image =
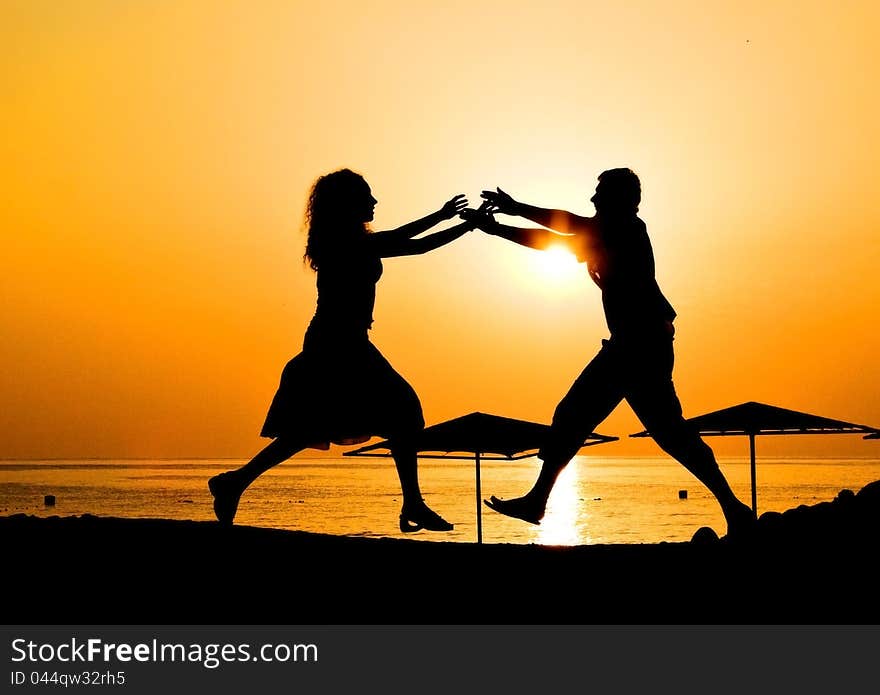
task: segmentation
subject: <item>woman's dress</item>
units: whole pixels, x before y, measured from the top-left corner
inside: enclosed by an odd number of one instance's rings
[[[347,242],[345,249],[324,259],[317,273],[317,308],[304,337],[303,350],[286,364],[260,435],[271,438],[283,437],[302,442],[304,446],[326,449],[330,443],[347,444],[362,442],[374,436],[394,439],[410,437],[425,426],[421,406],[414,390],[369,340],[368,335],[373,319],[376,285],[382,273],[382,263],[365,238]]]

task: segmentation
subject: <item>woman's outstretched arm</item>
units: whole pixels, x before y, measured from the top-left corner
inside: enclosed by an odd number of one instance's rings
[[[432,251],[457,239],[466,233],[475,229],[486,219],[489,203],[483,203],[478,210],[462,208],[457,211],[464,221],[448,229],[441,231],[416,239],[408,239],[398,240],[384,236],[379,236],[375,233],[368,236],[368,240],[380,257],[391,257],[423,254]],[[451,204],[457,199],[452,199],[447,205]]]
[[[440,209],[425,216],[395,229],[384,231],[373,232],[370,237],[375,240],[377,244],[391,244],[407,240],[420,234],[442,222],[453,218],[466,208],[468,202],[464,194],[458,194],[445,203]]]
[[[380,257],[393,257],[424,254],[454,241],[475,228],[471,222],[463,222],[453,227],[416,239],[411,239],[391,245],[380,245],[378,249]]]

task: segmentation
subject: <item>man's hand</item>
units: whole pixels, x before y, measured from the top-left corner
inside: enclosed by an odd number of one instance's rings
[[[443,220],[444,219],[451,219],[468,207],[468,202],[466,196],[463,194],[458,194],[443,205],[439,212]]]
[[[512,197],[501,189],[497,187],[496,191],[490,191],[486,190],[481,193],[481,197],[490,205],[490,210],[492,213],[497,212],[510,215],[515,215],[518,204]]]

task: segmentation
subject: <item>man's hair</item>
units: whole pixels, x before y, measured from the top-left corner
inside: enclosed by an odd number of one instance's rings
[[[639,177],[629,168],[617,168],[603,171],[598,178],[603,187],[603,197],[607,203],[615,209],[630,210],[637,213],[641,198],[641,187]]]

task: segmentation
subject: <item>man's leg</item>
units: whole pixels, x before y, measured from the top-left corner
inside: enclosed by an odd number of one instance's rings
[[[736,497],[718,465],[711,448],[703,441],[698,432],[683,418],[681,405],[674,388],[670,370],[642,371],[646,362],[642,361],[627,391],[626,399],[647,430],[662,449],[680,463],[711,491],[720,504],[728,526],[728,533],[734,533],[751,526],[754,519],[751,509]]]
[[[623,398],[623,388],[618,372],[618,360],[613,347],[605,341],[603,347],[577,378],[556,409],[547,439],[538,454],[543,461],[541,470],[531,490],[523,496],[509,500],[502,500],[493,496],[485,503],[495,511],[536,524],[543,518],[548,500],[559,474],[582,446],[587,436],[610,414]]]

